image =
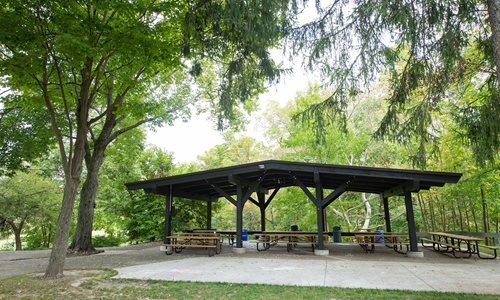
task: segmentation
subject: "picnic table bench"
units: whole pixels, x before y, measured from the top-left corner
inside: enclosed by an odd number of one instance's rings
[[[404,254],[408,252],[409,248],[408,233],[390,232],[358,232],[353,234],[355,243],[357,243],[368,253],[374,252],[375,248],[375,244],[377,244],[377,238],[381,239],[380,244],[384,243],[383,244],[387,247],[391,248],[395,251],[399,253]],[[402,250],[406,247],[406,251]]]
[[[478,243],[483,238],[441,232],[429,232],[432,238],[421,238],[422,247],[431,248],[440,253],[451,253],[456,258],[469,258],[475,253],[480,259],[496,259],[497,255],[497,251],[500,247],[481,244]],[[489,249],[493,251],[493,255],[488,257],[481,255],[479,248],[481,247]]]
[[[221,236],[217,234],[213,234],[202,232],[195,233],[181,233],[166,237],[170,239],[170,243],[163,244],[163,246],[167,255],[173,254],[173,252],[178,253],[182,252],[183,249],[190,248],[201,248],[209,250],[208,255],[212,256],[221,252],[222,248],[222,240]]]

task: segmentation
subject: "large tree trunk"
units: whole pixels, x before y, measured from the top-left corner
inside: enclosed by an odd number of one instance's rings
[[[61,211],[58,218],[57,224],[58,228],[57,228],[51,253],[48,266],[45,273],[45,277],[52,278],[63,276],[63,270],[68,244],[68,240],[73,210],[76,194],[80,180],[80,176],[75,176],[70,178],[66,179],[62,204]]]
[[[496,72],[497,76],[497,80],[500,80],[500,0],[488,0],[487,2],[490,26],[492,31],[492,41],[495,58]]]
[[[77,227],[76,225],[75,235],[69,250],[76,252],[83,254],[92,254],[97,252],[93,246],[92,241],[93,221],[95,204],[98,187],[98,174],[103,162],[104,154],[104,147],[95,147],[94,151],[92,156],[87,164],[87,175],[80,194],[80,200],[78,212]]]
[[[91,74],[92,70],[92,58],[87,57],[82,70],[82,82],[76,110],[76,137],[74,147],[69,151],[70,155],[66,161],[66,152],[63,146],[60,146],[61,157],[64,168],[65,183],[61,211],[58,218],[56,231],[53,245],[48,265],[45,273],[45,277],[50,278],[54,278],[62,276],[68,245],[68,240],[76,194],[79,186],[85,152],[85,146],[87,138],[88,130],[89,93],[92,80]],[[46,89],[44,95],[45,95],[48,109],[51,114],[51,121],[53,129],[59,138],[59,145],[64,144],[60,135],[60,129],[55,121],[55,114],[51,105],[47,99],[48,95]]]
[[[114,104],[123,102],[124,94],[118,99],[121,100],[112,105],[113,87],[108,88],[108,111],[101,131],[94,145],[92,153],[91,154],[87,143],[87,153],[85,158],[87,170],[87,176],[82,188],[80,196],[80,201],[78,213],[77,225],[74,238],[69,250],[73,252],[78,252],[82,254],[92,254],[97,252],[92,244],[92,236],[95,202],[98,189],[98,177],[100,169],[102,165],[106,148],[111,141],[112,132],[116,125],[116,119],[115,112],[118,107]]]

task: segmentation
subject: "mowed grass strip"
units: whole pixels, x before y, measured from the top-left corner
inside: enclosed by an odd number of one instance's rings
[[[162,281],[152,280],[134,280],[116,279],[110,278],[117,273],[111,270],[67,270],[63,278],[51,280],[31,275],[22,275],[0,279],[0,299],[87,299],[91,298],[98,299],[233,299],[499,299],[499,296],[489,295],[452,293],[365,289],[358,289],[327,287],[309,287],[249,284],[211,283]]]

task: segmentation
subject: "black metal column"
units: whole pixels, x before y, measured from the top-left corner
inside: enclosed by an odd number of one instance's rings
[[[410,251],[414,252],[418,252],[418,247],[416,231],[414,216],[412,199],[411,192],[409,191],[405,191],[404,193],[405,199],[406,213],[408,225],[408,229],[410,241]]]
[[[386,232],[392,232],[390,218],[389,206],[388,201],[388,197],[381,196],[383,201],[384,213],[386,228]]]
[[[164,223],[163,242],[166,244],[170,244],[170,240],[169,236],[171,236],[172,224],[172,214],[173,208],[172,203],[172,199],[171,195],[166,195],[165,198],[165,219]]]
[[[206,227],[207,229],[211,229],[212,225],[212,201],[210,200],[208,201],[207,202],[207,220]]]
[[[266,231],[266,226],[265,211],[266,207],[265,202],[265,194],[261,192],[258,192],[257,195],[259,204],[261,223],[261,231]]]
[[[236,247],[238,248],[242,248],[242,240],[243,220],[243,209],[244,203],[243,198],[244,190],[241,186],[237,186],[237,191],[236,212]]]

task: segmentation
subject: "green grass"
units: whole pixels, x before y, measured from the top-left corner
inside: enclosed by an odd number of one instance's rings
[[[307,287],[243,284],[183,282],[140,280],[111,279],[115,272],[108,270],[75,270],[66,272],[67,275],[59,279],[50,280],[30,275],[23,275],[0,279],[0,299],[24,298],[29,299],[86,299],[90,298],[99,299],[249,299],[498,299],[497,296],[451,293],[402,291],[390,290],[356,289],[325,287]]]

